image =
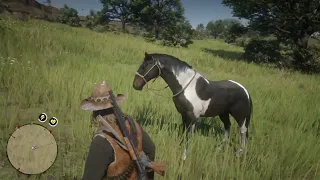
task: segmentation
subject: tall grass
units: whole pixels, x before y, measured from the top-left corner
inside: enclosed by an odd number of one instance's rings
[[[37,118],[40,113],[45,112],[49,117],[56,116],[60,122],[57,127],[52,128],[45,122],[45,126],[52,130],[57,141],[59,154],[53,166],[42,175],[28,177],[31,179],[47,179],[53,176],[57,179],[81,179],[86,157],[94,130],[90,125],[90,112],[82,111],[79,107],[80,101],[90,95],[93,83],[106,80],[112,85],[115,93],[124,93],[128,100],[121,106],[122,110],[136,118],[150,135],[156,144],[156,159],[167,162],[169,168],[165,179],[177,179],[179,174],[186,180],[211,179],[263,180],[270,179],[320,179],[320,92],[320,76],[301,75],[295,72],[285,72],[229,59],[223,59],[219,56],[201,51],[202,48],[225,51],[227,58],[229,53],[242,52],[242,49],[213,40],[197,41],[187,49],[163,47],[144,42],[141,38],[125,35],[115,35],[111,33],[95,33],[86,29],[72,28],[63,25],[31,20],[27,22],[21,22],[5,18],[1,23],[3,27],[0,37],[0,126],[2,135],[0,139],[0,179],[26,179],[25,175],[19,175],[11,166],[6,157],[6,145],[9,134],[13,132],[16,126],[33,122],[38,123]],[[143,59],[145,51],[171,54],[189,63],[208,78],[213,80],[228,79],[236,80],[246,86],[253,98],[254,111],[252,123],[249,129],[250,140],[246,153],[240,158],[236,158],[232,152],[239,146],[239,130],[232,118],[232,146],[221,152],[217,152],[215,148],[220,141],[222,124],[218,118],[202,118],[202,122],[210,126],[209,131],[205,132],[198,131],[191,141],[190,154],[184,163],[181,159],[183,148],[179,146],[180,138],[174,125],[180,126],[181,119],[173,104],[172,100],[146,91],[135,91],[132,87],[134,73]],[[165,85],[162,80],[158,80],[152,85],[156,88],[161,88]],[[160,94],[170,97],[170,90],[163,90]],[[163,179],[157,175],[155,179]]]

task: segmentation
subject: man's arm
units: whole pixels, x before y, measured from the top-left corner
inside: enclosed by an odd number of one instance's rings
[[[82,180],[102,180],[105,175],[106,172],[109,165],[110,164],[114,161],[114,154],[113,149],[110,143],[104,138],[100,136],[96,136],[92,141],[85,165],[84,174],[82,178]]]

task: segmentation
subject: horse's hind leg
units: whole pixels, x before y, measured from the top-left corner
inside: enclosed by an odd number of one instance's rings
[[[224,125],[224,135],[223,142],[228,141],[230,135],[230,131],[231,123],[229,117],[229,113],[224,113],[220,115],[219,116]]]
[[[230,130],[231,124],[229,117],[229,113],[222,113],[224,114],[220,114],[219,116],[224,125],[224,136],[222,140],[222,143],[219,143],[218,147],[217,145],[217,150],[219,151],[223,150],[224,147],[228,142],[230,134]]]
[[[241,108],[234,107],[231,111],[231,113],[230,113],[234,118],[237,122],[238,126],[240,130],[241,139],[240,140],[241,144],[241,148],[239,150],[238,148],[238,153],[242,152],[246,145],[247,135],[248,129],[246,121],[247,121],[247,113],[244,113],[243,109]]]

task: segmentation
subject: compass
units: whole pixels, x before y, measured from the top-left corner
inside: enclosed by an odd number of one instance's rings
[[[39,174],[44,172],[50,168],[53,164],[56,158],[57,154],[57,144],[54,137],[49,130],[44,127],[40,125],[34,124],[28,124],[17,128],[10,137],[8,141],[7,148],[7,155],[9,160],[13,167],[22,173],[31,175],[32,174]]]

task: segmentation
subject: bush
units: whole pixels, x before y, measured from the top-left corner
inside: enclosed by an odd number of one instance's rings
[[[156,40],[156,38],[155,38],[153,33],[147,33],[149,32],[145,33],[144,32],[143,36],[146,42],[155,42]]]
[[[99,33],[103,33],[107,31],[109,31],[109,27],[105,25],[97,25],[93,27],[92,26],[92,30]]]
[[[278,41],[274,40],[266,40],[252,39],[245,47],[244,58],[248,60],[249,62],[262,63],[277,63],[281,58],[280,49],[280,45]]]
[[[196,31],[198,30],[193,30],[192,33],[192,39],[199,40],[207,39],[208,38],[208,34],[206,32]]]
[[[78,16],[78,12],[75,9],[71,8],[70,8],[66,5],[64,5],[64,7],[60,9],[59,17],[58,18],[58,22],[65,24],[67,24],[74,27],[79,27],[80,25],[80,20]]]
[[[235,40],[235,44],[238,46],[243,47],[247,46],[250,41],[250,38],[243,36],[244,37],[240,37]]]
[[[235,43],[236,39],[236,36],[233,34],[226,34],[224,37],[225,42],[230,44],[231,43]]]
[[[185,22],[180,21],[176,23],[168,26],[164,29],[163,33],[161,34],[162,44],[166,46],[175,46],[188,47],[188,45],[193,43],[191,39],[192,37],[192,26],[189,24],[191,23]]]
[[[285,66],[307,73],[320,73],[320,45],[313,45],[308,48],[309,49],[304,49],[296,48],[290,51],[286,51],[283,56],[283,60],[282,61],[286,62]]]

